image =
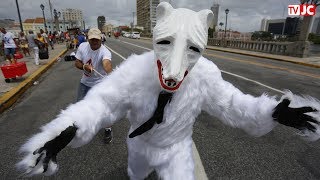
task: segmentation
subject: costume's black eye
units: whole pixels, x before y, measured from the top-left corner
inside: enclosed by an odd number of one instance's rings
[[[157,42],[157,44],[170,44],[171,42],[167,40],[164,40]]]
[[[199,48],[197,48],[193,46],[192,46],[188,49],[190,49],[196,52],[200,53],[200,52]]]

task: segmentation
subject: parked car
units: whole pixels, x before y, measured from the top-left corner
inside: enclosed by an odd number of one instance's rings
[[[126,33],[123,34],[123,37],[127,37],[127,38],[131,37],[131,33],[126,32]]]
[[[131,34],[131,38],[136,39],[140,39],[140,33],[138,32],[134,32]]]

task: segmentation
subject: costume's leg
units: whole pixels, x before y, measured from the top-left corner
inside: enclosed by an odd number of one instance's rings
[[[130,152],[129,150],[128,155],[128,169],[127,169],[130,180],[142,180],[148,176],[152,171],[153,169],[150,167],[148,162],[145,156],[139,154],[135,152]]]
[[[188,144],[184,144],[184,148],[183,145],[179,150],[173,157],[169,159],[169,161],[155,168],[159,176],[164,180],[193,180],[195,179],[194,172],[194,163],[192,151],[192,145],[193,144],[189,143]]]
[[[149,164],[148,160],[144,154],[142,152],[144,148],[148,148],[147,145],[148,144],[142,143],[136,139],[127,139],[128,151],[128,167],[127,172],[128,170],[128,176],[129,176],[131,180],[142,180],[146,177],[151,173],[153,169]]]

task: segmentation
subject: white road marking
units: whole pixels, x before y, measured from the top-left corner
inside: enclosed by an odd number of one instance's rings
[[[223,73],[231,75],[242,79],[248,81],[252,82],[267,88],[280,93],[284,94],[284,91],[282,91],[278,89],[274,88],[259,82],[245,77],[229,72],[222,70],[220,71],[223,72]]]
[[[111,51],[120,57],[124,60],[126,60],[126,58],[125,58],[121,55],[106,45],[103,45],[106,47]]]
[[[141,46],[127,42],[119,40],[122,42],[130,45],[131,45],[144,49],[148,50],[149,51],[154,49],[151,49]]]

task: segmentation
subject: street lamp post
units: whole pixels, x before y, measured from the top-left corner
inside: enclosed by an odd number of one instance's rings
[[[40,7],[42,11],[43,15],[44,21],[45,32],[47,32],[47,28],[45,16],[44,11],[45,6],[42,4],[41,3]]]
[[[16,0],[16,3],[18,14],[20,25],[21,32],[23,32],[23,27],[22,23],[21,18],[19,7],[18,1]]]
[[[133,19],[131,29],[131,33],[133,33],[134,23],[134,18],[135,12],[133,12]]]
[[[49,4],[51,19],[51,23],[50,21],[51,25],[51,28],[50,28],[52,32],[54,31],[53,26],[54,26],[53,23],[53,14],[51,1],[49,0]]]
[[[65,13],[63,13],[63,21],[64,27],[64,31],[66,31],[65,20]]]
[[[56,31],[59,31],[59,20],[58,20],[61,15],[61,14],[60,10],[58,13],[56,9],[54,9],[53,14],[54,12],[54,16],[56,27]]]
[[[226,41],[226,37],[227,23],[227,19],[229,11],[229,9],[226,9],[225,11],[226,17],[225,26],[225,30],[224,37]]]

